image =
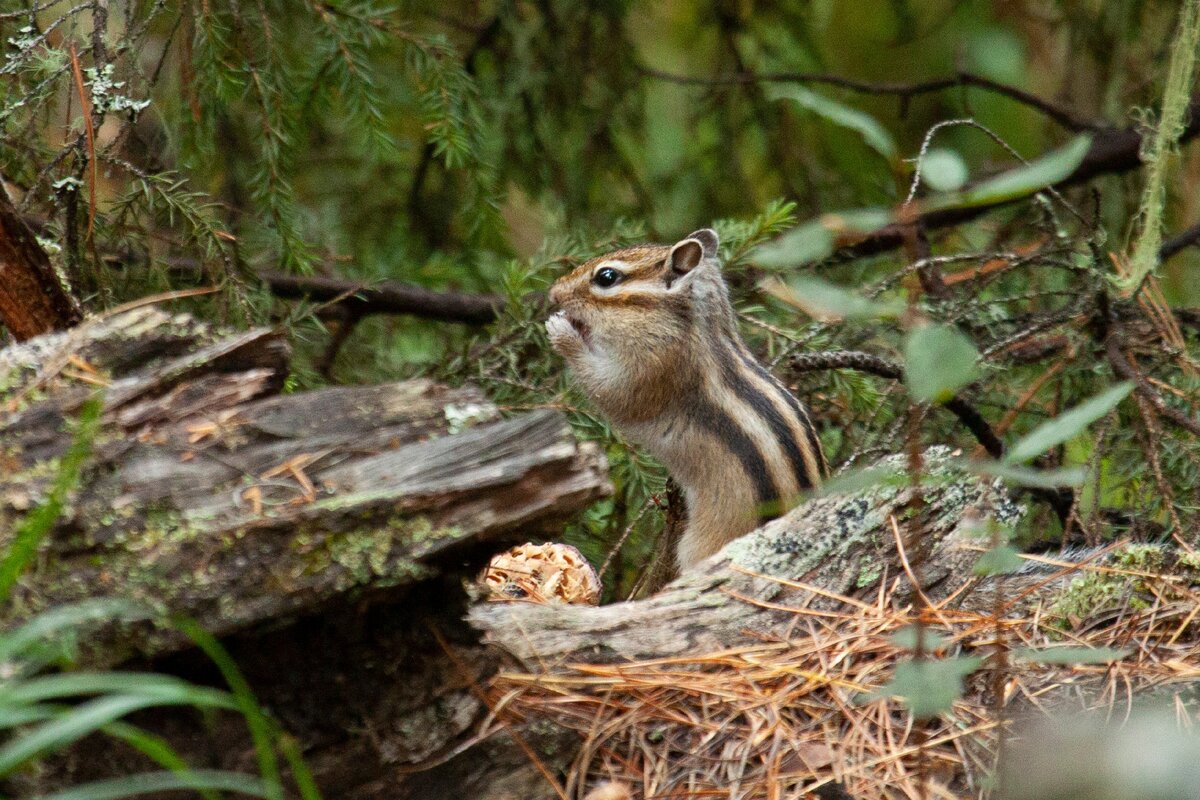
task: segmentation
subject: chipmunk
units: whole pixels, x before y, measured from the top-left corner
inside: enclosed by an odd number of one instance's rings
[[[549,299],[562,308],[545,322],[551,346],[564,357],[577,383],[616,429],[660,460],[683,489],[689,518],[675,555],[680,570],[688,569],[763,522],[788,510],[803,490],[818,487],[827,469],[816,431],[804,406],[754,358],[741,338],[718,256],[718,235],[703,228],[671,246],[644,245],[618,250],[588,261],[560,279],[550,288]]]

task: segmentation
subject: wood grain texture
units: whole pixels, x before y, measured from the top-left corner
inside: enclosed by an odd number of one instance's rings
[[[900,598],[910,592],[890,523],[893,518],[903,532],[911,522],[910,488],[884,484],[862,492],[817,498],[729,545],[718,554],[675,580],[651,598],[599,607],[561,607],[520,603],[479,605],[470,610],[469,621],[485,633],[485,638],[536,671],[552,671],[556,664],[567,662],[603,663],[702,654],[769,638],[784,637],[795,615],[769,606],[804,603],[816,607],[834,608],[840,603],[818,593],[871,597],[882,580],[901,580]],[[923,589],[935,598],[968,583],[978,552],[962,546],[979,544],[973,533],[979,519],[990,518],[1011,524],[1022,512],[997,485],[956,472],[944,447],[926,452],[926,466],[936,479],[923,489],[924,504],[919,516],[922,542],[929,548],[924,567],[918,570]],[[803,582],[819,593],[789,587],[785,582]],[[898,468],[898,457],[883,462]]]
[[[269,328],[225,335],[187,318],[148,307],[0,354],[0,409],[0,446],[7,468],[0,476],[0,522],[15,520],[43,497],[70,439],[66,423],[97,383],[103,383],[104,424],[83,481],[44,547],[47,556],[22,582],[6,623],[56,603],[101,595],[133,599],[154,612],[190,615],[222,636],[316,611],[340,599],[415,585],[437,576],[439,564],[504,540],[538,538],[557,532],[566,518],[609,491],[604,459],[594,446],[577,443],[559,412],[535,411],[505,419],[475,388],[451,388],[425,380],[279,395],[287,369],[287,345]],[[95,642],[95,661],[110,663],[136,652],[151,656],[183,645],[183,639],[148,624],[111,632]]]

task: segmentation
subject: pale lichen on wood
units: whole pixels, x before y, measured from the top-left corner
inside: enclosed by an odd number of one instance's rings
[[[439,561],[494,539],[540,537],[558,532],[564,519],[610,491],[603,457],[595,446],[576,442],[560,412],[535,411],[504,419],[477,389],[446,387],[427,380],[279,395],[287,370],[287,344],[270,328],[225,334],[185,316],[142,307],[0,351],[0,385],[5,387],[0,443],[6,470],[0,478],[0,521],[17,519],[42,499],[70,440],[67,422],[99,383],[103,392],[103,425],[84,473],[33,571],[24,576],[6,616],[8,623],[55,603],[98,596],[119,596],[139,601],[153,614],[187,613],[219,635],[313,611],[347,593],[375,592],[418,583],[437,574]],[[181,645],[181,637],[146,626],[110,632],[112,648],[96,660],[120,659],[130,646],[151,653]]]
[[[717,651],[751,641],[782,636],[791,616],[786,610],[786,602],[836,605],[837,601],[788,587],[787,582],[802,582],[822,592],[842,595],[869,594],[885,576],[906,583],[890,521],[903,531],[909,529],[909,516],[915,513],[930,554],[920,572],[922,586],[936,596],[940,587],[950,592],[969,579],[978,552],[961,546],[980,543],[972,538],[978,520],[989,518],[1006,525],[1014,523],[1023,512],[996,482],[981,480],[956,468],[947,448],[931,448],[925,455],[926,473],[919,512],[911,509],[912,488],[890,480],[860,492],[815,498],[759,529],[727,545],[720,553],[677,579],[652,598],[593,608],[545,606],[519,603],[475,606],[469,618],[490,640],[528,664],[548,668],[561,661],[610,661],[647,659]],[[894,456],[881,463],[894,476],[902,461]]]

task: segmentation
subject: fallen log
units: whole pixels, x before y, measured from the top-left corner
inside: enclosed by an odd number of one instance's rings
[[[422,381],[288,393],[286,341],[269,328],[227,335],[184,315],[143,307],[0,351],[0,539],[43,497],[71,440],[69,420],[100,390],[103,423],[79,485],[2,619],[9,626],[54,603],[94,596],[127,596],[160,615],[186,613],[220,636],[266,708],[298,740],[324,796],[364,800],[451,797],[493,800],[583,797],[594,741],[530,713],[538,691],[592,678],[596,669],[639,669],[659,658],[678,666],[720,651],[775,655],[798,650],[797,609],[836,615],[886,599],[889,609],[913,601],[910,572],[929,599],[955,595],[955,606],[989,604],[988,583],[972,575],[987,519],[1010,525],[1022,511],[996,483],[963,474],[945,450],[929,451],[918,503],[906,478],[885,480],[859,492],[818,497],[730,546],[648,599],[596,608],[469,602],[464,586],[491,552],[514,541],[558,537],[568,517],[608,491],[603,458],[594,446],[577,443],[559,413],[538,410],[504,419],[479,391]],[[182,712],[155,711],[138,720],[198,766],[244,770],[254,757],[243,721],[234,714],[203,720]],[[131,658],[194,680],[220,682],[212,667],[176,634],[147,621],[100,631],[83,654],[89,664],[116,664]],[[145,759],[105,739],[91,739],[15,789],[32,796],[79,781],[145,770]],[[827,753],[803,751],[829,767]]]
[[[1015,522],[1023,512],[997,483],[957,474],[945,447],[926,452],[929,483],[922,488],[921,510],[913,512],[911,487],[889,481],[864,491],[817,498],[727,546],[717,555],[672,582],[653,598],[598,607],[564,607],[523,603],[489,603],[473,606],[468,619],[494,644],[524,663],[547,671],[564,662],[611,663],[699,654],[782,637],[793,618],[786,605],[797,601],[820,608],[837,608],[843,599],[877,594],[880,582],[901,584],[899,597],[912,596],[903,560],[918,574],[922,589],[931,599],[962,588],[978,555],[980,523],[989,519],[1006,526]],[[898,544],[916,524],[925,553],[903,553]],[[898,468],[898,457],[883,463]]]
[[[302,743],[318,781],[329,797],[394,796],[394,765],[421,762],[460,737],[480,712],[466,680],[487,678],[495,659],[464,636],[462,579],[472,577],[492,552],[516,542],[559,534],[566,519],[610,491],[604,458],[594,445],[576,442],[562,414],[543,409],[505,418],[477,389],[418,381],[287,393],[288,346],[273,328],[228,334],[183,314],[143,306],[0,350],[0,547],[7,546],[16,523],[44,498],[72,441],[71,421],[93,396],[102,404],[101,424],[80,481],[0,618],[7,627],[58,603],[97,597],[124,598],[148,609],[144,623],[114,625],[89,634],[81,660],[92,667],[153,659],[155,669],[220,682],[207,663],[161,618],[185,614],[222,637],[263,702]],[[177,741],[194,764],[241,768],[252,747],[236,714],[203,722],[184,712],[147,714],[146,725]],[[29,795],[85,780],[147,769],[138,755],[94,738],[18,789]],[[495,768],[479,761],[473,770],[484,784],[495,782]],[[434,630],[460,650],[453,660],[436,642]]]
[[[523,538],[551,534],[569,514],[608,491],[603,460],[593,446],[576,444],[561,414],[540,410],[504,420],[479,392],[421,381],[278,395],[286,372],[286,347],[277,333],[264,329],[228,336],[153,308],[142,308],[0,356],[0,379],[9,413],[0,426],[0,443],[8,468],[0,483],[0,528],[7,528],[42,495],[71,439],[63,424],[100,384],[104,424],[81,485],[44,548],[53,555],[24,577],[10,621],[54,604],[111,593],[165,612],[187,614],[220,636],[309,611],[346,592],[398,587],[428,579],[441,558],[507,535]],[[146,626],[139,636],[123,628],[120,643],[148,656],[181,645],[180,638]],[[115,640],[108,662],[128,655]]]
[[[962,473],[944,447],[926,451],[919,501],[906,481],[886,481],[866,490],[817,498],[738,540],[649,599],[595,608],[494,602],[472,608],[468,618],[509,661],[491,680],[489,701],[497,718],[523,735],[559,730],[565,735],[537,755],[553,772],[520,796],[532,799],[699,796],[856,798],[983,795],[1003,748],[998,731],[1024,717],[1092,710],[1096,719],[1117,716],[1134,693],[1155,693],[1163,708],[1186,708],[1195,689],[1179,672],[1196,651],[1197,558],[1164,545],[1111,545],[1091,553],[1068,554],[1014,574],[976,575],[981,556],[1022,513],[997,484]],[[893,456],[882,464],[901,476],[905,459]],[[936,708],[915,720],[906,703]]]

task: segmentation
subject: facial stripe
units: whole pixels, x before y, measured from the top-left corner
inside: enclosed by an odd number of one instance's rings
[[[624,292],[615,292],[611,294],[594,294],[591,301],[598,305],[611,306],[626,306],[653,309],[659,308],[663,302],[662,298],[652,293],[636,291],[628,291]]]
[[[771,479],[765,459],[752,440],[730,415],[702,393],[698,393],[691,401],[694,418],[701,427],[724,446],[740,463],[744,472],[754,485],[757,504],[760,508],[777,504],[778,494]],[[770,516],[760,515],[759,523],[769,520]],[[719,491],[719,487],[709,487],[709,491]]]
[[[654,263],[642,264],[631,268],[627,268],[625,272],[625,280],[631,281],[656,278],[662,273],[662,265],[659,261]]]
[[[819,482],[826,470],[824,455],[815,428],[805,408],[795,396],[789,391],[749,353],[742,347],[736,347],[737,354],[743,364],[753,371],[772,388],[776,395],[782,398],[791,409],[805,437],[805,451],[802,455],[805,468],[797,472],[802,488],[812,488],[815,482]],[[788,440],[791,444],[796,445],[794,436],[789,436]]]

